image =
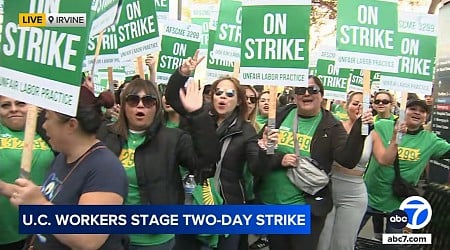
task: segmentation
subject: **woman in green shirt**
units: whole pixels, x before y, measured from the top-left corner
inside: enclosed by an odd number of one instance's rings
[[[394,195],[392,189],[392,182],[395,176],[393,162],[398,154],[400,173],[402,178],[413,185],[417,184],[421,175],[429,160],[439,158],[450,158],[450,143],[431,132],[423,130],[423,125],[429,110],[425,102],[421,100],[413,100],[408,102],[406,106],[405,121],[394,129],[394,121],[384,120],[375,123],[375,129],[372,133],[373,139],[373,155],[364,179],[367,187],[369,200],[368,211],[372,211],[385,213],[389,213],[399,208],[402,200]],[[397,130],[404,134],[399,145],[396,140]],[[393,228],[388,223],[385,231],[389,233],[398,231]],[[366,215],[362,225],[363,226],[371,216]]]
[[[28,107],[27,103],[3,96],[0,96],[0,158],[1,159],[0,170],[0,249],[11,250],[23,248],[25,241],[26,235],[20,235],[18,232],[18,209],[10,203],[9,198],[15,192],[12,184],[19,177],[22,152],[23,148],[24,132]],[[32,164],[30,176],[32,181],[40,185],[44,181],[46,172],[54,158],[52,150],[39,134],[35,134]]]

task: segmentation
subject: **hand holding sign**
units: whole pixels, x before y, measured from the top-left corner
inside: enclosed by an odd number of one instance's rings
[[[180,70],[180,73],[186,76],[187,76],[191,75],[192,71],[194,71],[197,66],[198,65],[200,64],[205,57],[206,56],[203,56],[199,58],[199,54],[200,50],[196,50],[196,51],[193,57],[190,57],[185,60],[179,70]]]
[[[187,112],[193,112],[198,110],[202,108],[203,102],[203,88],[200,88],[199,84],[195,83],[194,80],[190,80],[185,92],[183,89],[180,89],[180,99],[183,105]]]

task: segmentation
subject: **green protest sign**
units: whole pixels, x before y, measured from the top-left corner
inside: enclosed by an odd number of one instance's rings
[[[348,90],[349,91],[363,92],[363,70],[357,69],[353,69],[350,73],[349,83]]]
[[[338,68],[335,64],[335,52],[326,52],[327,56],[323,56],[325,53],[321,53],[317,62],[317,77],[320,79],[324,86],[324,98],[338,100],[346,100],[347,92],[347,85],[348,79],[350,75],[350,69]]]
[[[377,71],[371,71],[370,74],[370,82],[371,90],[372,92],[377,91],[379,91],[381,88],[380,89],[381,72]]]
[[[164,34],[162,37],[162,50],[159,54],[157,81],[159,83],[167,83],[170,77],[173,73],[182,63],[185,59],[193,55],[199,47],[200,43],[201,26],[189,23],[178,21],[169,21],[165,23]]]
[[[94,85],[94,92],[97,97],[101,92],[110,89],[108,77],[108,69],[99,69],[94,75],[93,79]],[[116,68],[118,69],[113,69],[113,80],[118,81],[123,81],[125,78],[125,71],[121,68]]]
[[[155,4],[158,21],[164,21],[169,20],[169,9],[170,3],[169,5],[170,0],[154,0]]]
[[[214,45],[213,50],[215,55],[229,61],[235,62],[240,60],[241,42],[241,31],[242,13],[241,0],[221,0],[218,19],[217,30],[216,34],[214,38]]]
[[[5,1],[3,31],[0,46],[0,76],[14,80],[4,80],[0,82],[0,91],[3,95],[28,102],[41,107],[70,115],[75,115],[78,103],[80,80],[82,69],[82,62],[84,58],[89,30],[85,27],[18,27],[19,13],[86,13],[87,24],[90,20],[91,1],[63,1],[57,0],[45,2],[48,4],[38,4],[33,0],[24,0],[22,1]]]
[[[217,16],[217,6],[213,4],[193,4],[191,12],[191,22],[194,24],[200,25],[202,28],[201,38],[200,43],[200,49],[208,49],[209,27],[211,16]]]
[[[397,91],[412,92],[427,95],[432,93],[432,84],[436,52],[437,16],[433,15],[418,13],[401,12],[399,15],[398,27],[399,25],[398,43],[397,47],[400,48],[400,56],[398,74],[382,73],[381,76],[380,88]]]
[[[337,56],[336,65],[342,68],[348,68],[374,70],[397,73],[398,69],[398,59],[395,44],[397,29],[397,0],[339,0],[338,5],[337,36]]]
[[[92,5],[93,16],[92,27],[89,36],[92,37],[94,36],[115,23],[118,7],[120,0],[93,0]]]
[[[112,25],[105,30],[103,34],[99,55],[97,56],[96,67],[100,68],[115,67],[122,65],[123,63],[120,59],[118,51],[118,41],[116,29],[116,25]],[[83,62],[83,71],[91,70],[94,62],[95,53],[97,45],[98,35],[95,36],[90,38],[89,37],[85,60]]]
[[[123,2],[120,14],[120,18],[117,26],[119,51],[120,58],[125,61],[134,59],[139,56],[147,55],[160,50],[158,27],[154,0],[123,0]]]
[[[209,39],[208,46],[207,69],[207,82],[212,82],[221,77],[221,76],[232,75],[234,67],[234,62],[226,60],[220,57],[216,57],[213,50],[212,49],[214,45],[214,39]],[[215,37],[215,33],[216,31],[210,28],[209,33],[209,37],[211,38]]]
[[[309,23],[311,6],[311,2],[307,0],[300,1],[296,0],[287,0],[277,1],[276,5],[269,1],[262,0],[258,1],[245,0],[243,3],[243,9],[241,65],[241,78],[245,83],[252,84],[291,86],[307,86],[308,82],[309,50],[309,25],[299,25],[299,23]]]

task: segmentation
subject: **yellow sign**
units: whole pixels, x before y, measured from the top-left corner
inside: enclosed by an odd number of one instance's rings
[[[46,14],[44,13],[19,13],[19,27],[45,27],[46,25]]]

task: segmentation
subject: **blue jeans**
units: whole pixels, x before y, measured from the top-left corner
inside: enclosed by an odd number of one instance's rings
[[[363,218],[360,228],[360,230],[364,227],[368,220],[374,215],[379,215],[388,218],[389,217],[389,213],[385,213],[381,211],[374,209],[369,206],[368,205],[367,210]],[[402,229],[397,229],[391,226],[391,224],[387,218],[386,222],[386,228],[385,233],[402,233]]]
[[[130,245],[129,250],[172,250],[172,249],[175,244],[175,241],[173,237],[172,239],[166,242],[159,245],[140,246],[134,245]]]

